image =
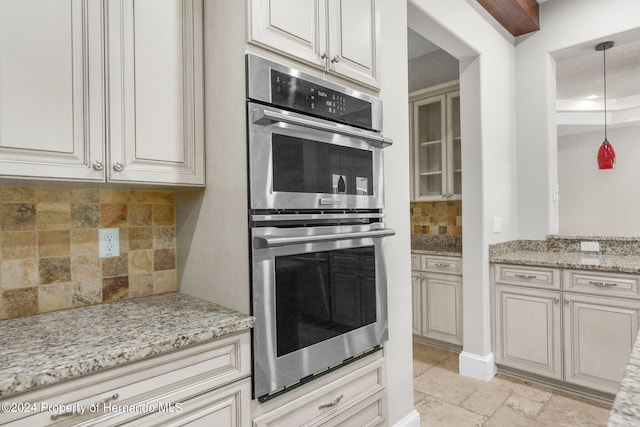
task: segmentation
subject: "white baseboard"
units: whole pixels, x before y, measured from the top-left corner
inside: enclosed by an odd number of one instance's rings
[[[420,415],[417,410],[414,409],[414,410],[394,425],[394,427],[420,427],[421,422],[420,417]]]
[[[497,368],[494,361],[493,352],[486,356],[482,356],[462,351],[459,356],[459,374],[465,376],[485,381],[491,380],[497,373]]]

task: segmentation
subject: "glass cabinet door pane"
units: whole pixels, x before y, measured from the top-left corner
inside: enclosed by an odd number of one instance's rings
[[[459,171],[462,169],[461,162],[461,139],[458,138],[453,140],[453,167],[454,171]]]
[[[426,175],[420,176],[420,196],[436,196],[442,194],[442,174],[434,174],[432,175]]]
[[[460,138],[461,134],[460,127],[461,129],[460,122],[460,96],[451,96],[451,106],[452,116],[451,120],[452,128],[453,138]]]
[[[453,176],[454,182],[454,186],[453,193],[456,194],[461,194],[462,192],[462,188],[461,175],[462,175],[461,171],[455,171]]]
[[[422,174],[432,172],[442,172],[442,143],[433,143],[431,144],[421,144],[419,154],[419,172]]]
[[[435,102],[423,105],[418,108],[419,142],[437,141],[442,139],[442,102],[440,101]]]

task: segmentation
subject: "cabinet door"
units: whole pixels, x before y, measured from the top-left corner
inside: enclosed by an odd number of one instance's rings
[[[94,0],[2,0],[0,4],[0,170],[2,175],[67,179],[104,180],[104,172],[97,163],[97,170],[92,168],[93,162],[103,162],[104,132],[102,86],[102,19],[101,2]]]
[[[204,147],[202,39],[202,0],[111,0],[107,3],[108,13],[108,59],[109,128],[108,139],[109,153],[108,180],[113,181],[200,185],[204,185]]]
[[[412,272],[411,280],[412,282],[412,333],[416,335],[422,335],[421,318],[422,305],[421,292],[421,276],[419,272]]]
[[[461,302],[462,280],[460,276],[449,275],[427,274],[422,281],[422,301],[423,305],[422,322],[422,335],[426,337],[458,345],[462,345],[462,306]]]
[[[495,286],[494,335],[495,339],[496,363],[502,365],[520,369],[547,377],[562,380],[561,325],[560,292],[531,289],[508,286]]]
[[[377,19],[376,0],[329,0],[328,14],[329,18],[329,70],[332,72],[355,81],[379,89],[379,70],[377,49],[379,45],[377,26]]]
[[[250,0],[248,13],[249,19],[248,27],[249,35],[249,42],[275,50],[282,54],[293,57],[323,69],[327,66],[323,54],[327,51],[326,34],[326,0]]]
[[[446,176],[444,172],[446,161],[446,151],[445,140],[446,136],[445,123],[445,95],[425,99],[414,103],[414,176],[415,200],[428,200],[433,199],[440,200],[446,191]]]
[[[637,335],[640,309],[640,302],[566,293],[564,297],[564,323],[565,381],[610,393],[616,394]]]
[[[459,91],[446,94],[447,112],[447,121],[448,137],[447,146],[448,192],[454,196],[461,196],[462,192],[462,173],[461,150],[461,145],[462,141],[461,136],[460,113],[460,96]]]

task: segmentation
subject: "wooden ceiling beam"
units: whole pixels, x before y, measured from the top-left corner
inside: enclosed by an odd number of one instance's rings
[[[518,36],[539,30],[539,6],[536,0],[477,0],[501,25],[514,36]]]

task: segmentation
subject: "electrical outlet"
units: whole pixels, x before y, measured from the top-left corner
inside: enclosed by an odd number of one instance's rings
[[[493,220],[493,231],[494,233],[498,233],[502,232],[502,218],[500,217],[494,217]]]
[[[119,228],[100,228],[99,231],[99,258],[116,257],[120,255],[119,234]]]
[[[600,242],[586,241],[582,241],[584,242],[580,242],[580,250],[583,251],[591,251],[596,252],[600,250],[599,243]]]

